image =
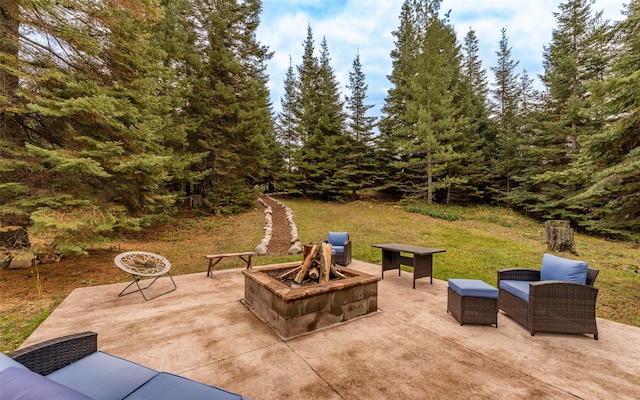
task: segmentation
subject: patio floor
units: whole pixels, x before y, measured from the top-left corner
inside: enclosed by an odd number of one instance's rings
[[[301,399],[498,399],[637,399],[640,392],[640,328],[598,318],[599,340],[586,335],[538,334],[534,336],[500,312],[497,327],[478,325],[460,325],[446,310],[447,282],[435,279],[432,286],[427,278],[418,280],[413,291],[411,274],[403,271],[401,277],[389,270],[378,286],[378,312],[328,329],[284,341],[242,304],[245,278],[239,269],[214,272],[213,278],[206,278],[206,272],[174,277],[178,290],[145,303],[138,293],[121,298],[117,296],[126,283],[75,289],[25,342],[24,346],[62,335],[89,330],[97,332],[99,349],[151,367],[224,388],[255,400],[296,398]],[[380,276],[381,266],[355,261],[349,267]],[[159,291],[170,286],[169,278],[162,278],[152,287]]]

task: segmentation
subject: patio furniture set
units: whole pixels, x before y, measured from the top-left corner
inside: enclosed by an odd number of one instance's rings
[[[588,267],[586,262],[568,259],[544,253],[540,270],[517,268],[498,270],[498,289],[480,280],[468,279],[448,279],[447,310],[461,324],[485,324],[498,326],[497,316],[499,308],[515,321],[529,330],[532,336],[537,332],[592,334],[597,341],[598,337],[595,313],[595,307],[598,290],[593,286],[599,271]],[[176,290],[176,286],[170,273],[171,265],[167,259],[154,253],[136,251],[119,254],[114,261],[119,268],[132,275],[133,280],[118,296],[140,292],[145,300],[149,300],[144,293],[161,275],[168,274],[174,287],[154,298]],[[395,269],[401,274],[401,264],[413,267],[413,288],[417,287],[416,280],[428,276],[433,284],[433,254],[445,252],[446,250],[394,243],[371,245],[382,250],[382,280],[385,271]],[[344,266],[351,264],[351,242],[348,232],[329,232],[327,242],[333,245],[332,262]],[[253,252],[232,253],[205,255],[209,262],[207,276],[211,276],[214,266],[227,257],[238,257],[244,261],[247,269],[251,269]],[[154,280],[144,288],[140,286],[141,277],[150,277]],[[126,292],[135,283],[137,290]]]
[[[243,399],[240,395],[176,375],[157,371],[125,359],[97,350],[97,333],[85,332],[50,340],[18,350],[7,355],[0,353],[0,394],[2,399],[34,398],[43,399],[164,399],[187,398],[210,399]],[[476,279],[448,279],[447,311],[461,324],[485,324],[498,326],[498,309],[529,330],[532,336],[538,332],[593,334],[594,339],[598,339],[595,312],[597,290],[593,286],[599,271],[588,267],[586,262],[544,254],[540,270],[516,268],[498,270],[498,288]],[[163,257],[149,252],[128,252],[118,255],[114,260],[117,266],[132,275],[133,280],[118,296],[140,292],[146,302],[145,290],[164,274],[170,275],[171,264]],[[430,275],[432,284],[433,263],[432,255],[446,250],[389,243],[372,246],[382,249],[382,279],[385,270],[400,269],[400,264],[414,267],[413,288],[417,279]],[[351,260],[351,243],[347,235],[329,235],[329,242],[334,241],[338,250],[332,256],[332,261],[349,264]],[[224,257],[239,256],[247,263],[247,269],[251,268],[251,253],[228,253],[206,256],[214,265]],[[150,285],[141,288],[139,281],[141,276],[154,278]],[[155,297],[177,290],[172,278],[173,288]],[[134,283],[139,289],[125,293]],[[207,274],[211,274],[211,265]]]
[[[453,279],[448,280],[448,300],[447,309],[460,323],[493,324],[497,327],[497,315],[499,308],[515,321],[529,330],[532,336],[538,332],[581,334],[593,334],[594,340],[598,339],[595,310],[598,289],[593,286],[599,271],[588,267],[586,262],[568,259],[544,253],[540,270],[519,268],[503,269],[498,271],[498,289],[479,280]]]

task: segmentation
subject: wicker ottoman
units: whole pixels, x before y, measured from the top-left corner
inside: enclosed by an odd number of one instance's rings
[[[447,312],[450,312],[461,324],[493,324],[497,327],[498,301],[497,303],[499,290],[481,280],[461,279],[449,279],[448,284],[448,295]]]

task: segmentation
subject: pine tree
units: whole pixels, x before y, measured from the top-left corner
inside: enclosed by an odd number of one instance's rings
[[[309,137],[313,135],[317,129],[319,110],[318,111],[319,95],[320,69],[318,60],[314,53],[315,49],[312,27],[308,25],[306,38],[303,44],[304,48],[301,65],[297,65],[298,79],[298,106],[296,109],[297,114],[295,116],[298,120],[299,136],[302,143],[306,143]]]
[[[357,53],[352,65],[352,70],[349,74],[349,85],[347,85],[351,95],[346,98],[348,114],[348,127],[353,145],[349,154],[346,168],[348,172],[348,187],[354,195],[359,190],[369,187],[373,187],[376,181],[381,179],[377,177],[379,169],[375,162],[373,147],[373,132],[376,118],[366,115],[373,105],[365,103],[368,88],[365,75],[363,71],[359,53]]]
[[[573,197],[567,200],[568,204],[583,210],[585,218],[578,221],[583,228],[602,234],[631,237],[635,239],[640,228],[640,180],[638,174],[640,167],[640,101],[637,90],[640,85],[640,1],[633,0],[626,7],[625,14],[627,18],[615,27],[615,32],[618,39],[618,56],[606,80],[592,82],[587,87],[592,90],[599,114],[604,115],[608,122],[602,130],[580,140],[583,150],[577,163],[588,178],[587,185]]]
[[[412,0],[405,0],[402,6],[401,13],[399,17],[400,21],[398,29],[392,32],[395,38],[395,48],[391,51],[392,71],[387,77],[392,85],[389,90],[382,108],[383,116],[378,125],[380,132],[376,142],[377,153],[379,158],[379,164],[384,167],[384,173],[387,177],[386,182],[380,190],[396,194],[402,193],[402,182],[406,181],[405,172],[401,163],[394,163],[390,161],[404,161],[404,155],[399,152],[396,143],[396,139],[401,132],[401,128],[408,123],[403,119],[407,111],[407,106],[410,97],[408,79],[415,74],[415,57],[418,53],[418,45],[415,18],[412,6]]]
[[[469,178],[461,174],[466,156],[465,149],[469,123],[468,106],[465,102],[461,71],[461,56],[453,28],[438,17],[440,1],[405,2],[401,16],[401,47],[394,52],[400,57],[394,64],[395,89],[387,99],[384,128],[391,128],[390,139],[399,152],[391,164],[403,173],[397,178],[398,186],[405,194],[418,198],[425,198],[429,204],[434,201],[436,191],[441,190],[442,201],[450,201],[451,188],[467,184]]]
[[[192,72],[195,76],[187,111],[190,115],[198,117],[199,122],[189,135],[190,150],[194,152],[209,152],[205,162],[199,166],[199,171],[208,171],[207,177],[200,182],[206,205],[216,212],[237,212],[252,204],[257,194],[252,188],[268,179],[269,164],[280,157],[270,157],[269,143],[275,144],[275,135],[266,85],[267,81],[264,62],[270,57],[269,51],[256,41],[255,32],[259,23],[260,0],[239,2],[235,0],[212,1],[204,0],[196,2],[194,16],[196,20],[199,37],[196,47],[198,51],[201,68]]]
[[[470,29],[464,39],[462,50],[463,55],[461,70],[461,92],[459,97],[465,109],[464,113],[468,116],[469,124],[465,132],[464,150],[461,150],[466,156],[461,164],[464,169],[456,173],[469,177],[467,184],[459,186],[460,192],[455,201],[459,203],[474,201],[479,202],[485,195],[488,171],[487,162],[496,154],[491,150],[495,140],[495,129],[489,118],[490,106],[488,99],[488,86],[487,77],[478,53],[479,49],[478,40],[474,30]]]
[[[17,2],[9,1],[4,1],[0,6],[0,97],[0,105],[2,106],[0,116],[0,136],[5,135],[12,137],[18,134],[19,128],[19,124],[14,113],[7,111],[15,107],[16,97],[16,92],[19,86],[19,80],[18,75],[11,66],[16,64],[19,56],[19,45],[17,40],[19,36],[18,7]]]
[[[298,122],[296,115],[297,100],[299,95],[297,91],[297,83],[292,61],[290,56],[289,67],[284,82],[284,96],[280,101],[282,110],[278,116],[277,132],[279,141],[283,148],[287,173],[292,173],[294,165],[293,160],[295,154],[300,146],[300,142],[298,134]]]
[[[13,16],[25,27],[19,31],[20,48],[18,57],[3,58],[21,77],[19,95],[10,110],[21,126],[11,137],[1,136],[3,173],[0,185],[0,206],[3,212],[20,214],[30,219],[34,233],[55,239],[58,251],[83,251],[85,245],[126,227],[135,227],[155,217],[171,212],[179,195],[166,190],[165,183],[187,166],[172,150],[172,146],[183,141],[180,131],[164,115],[172,105],[167,96],[171,72],[162,66],[163,54],[149,40],[150,30],[160,19],[161,9],[151,2],[135,1],[114,1],[107,4],[80,1],[24,3]]]
[[[498,57],[497,66],[491,68],[495,76],[494,90],[492,90],[494,101],[494,118],[497,127],[494,158],[492,168],[494,184],[498,199],[507,206],[511,205],[511,195],[515,166],[519,162],[517,157],[519,145],[517,115],[518,117],[518,83],[519,75],[514,71],[519,62],[512,59],[505,27],[501,32],[501,39],[499,43],[499,51],[495,52]]]
[[[543,149],[541,157],[533,164],[544,168],[530,178],[536,185],[531,189],[538,197],[536,205],[530,209],[534,214],[547,218],[574,220],[581,217],[581,211],[563,205],[565,199],[572,195],[584,185],[586,177],[580,168],[571,168],[580,153],[579,140],[583,140],[600,130],[603,122],[602,118],[592,113],[592,107],[587,87],[590,82],[602,79],[601,67],[592,59],[598,52],[594,50],[602,45],[595,33],[601,30],[599,19],[592,16],[591,3],[587,0],[570,0],[559,5],[559,12],[554,13],[558,25],[553,32],[551,44],[544,50],[544,73],[541,77],[546,87],[544,129],[544,134],[539,136],[536,145]]]
[[[307,30],[307,37],[304,43],[304,51],[302,64],[298,66],[299,86],[299,94],[297,112],[302,145],[295,161],[297,167],[295,184],[299,192],[309,195],[332,196],[340,194],[344,189],[347,181],[342,169],[346,166],[349,151],[348,135],[344,131],[345,116],[336,78],[330,64],[330,58],[326,39],[323,38],[319,59],[314,54],[313,34],[310,25]]]

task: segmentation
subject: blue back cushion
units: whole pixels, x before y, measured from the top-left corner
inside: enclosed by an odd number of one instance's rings
[[[22,367],[12,366],[0,371],[0,399],[5,400],[31,399],[38,400],[90,400],[92,399],[79,392]]]
[[[328,243],[332,244],[332,246],[344,246],[345,243],[349,240],[349,236],[348,232],[329,232],[328,235]]]
[[[541,270],[541,281],[554,280],[566,281],[575,283],[586,284],[587,272],[588,266],[586,262],[568,259],[549,254],[544,254],[543,256]]]

